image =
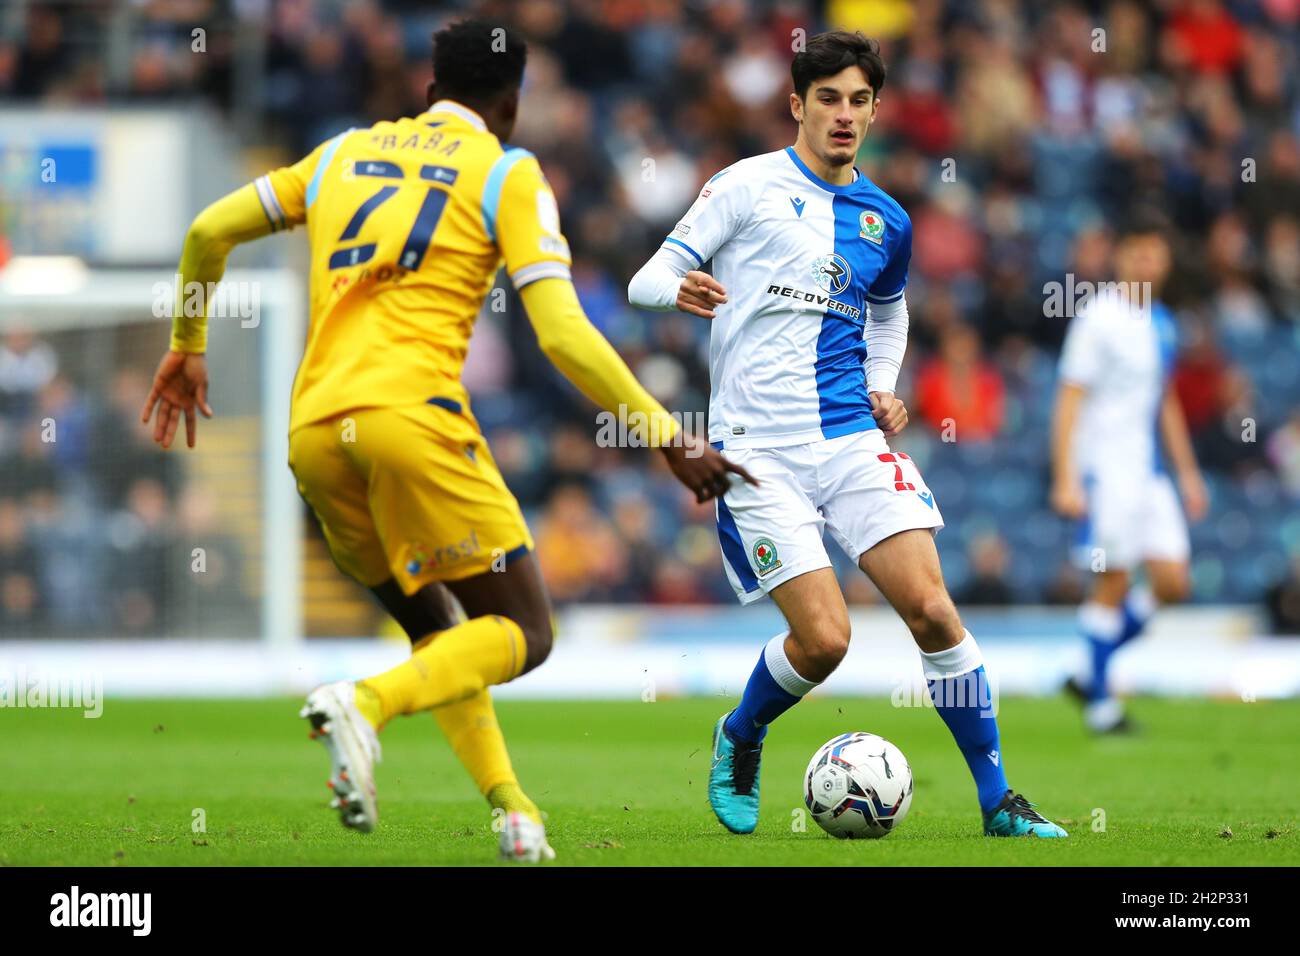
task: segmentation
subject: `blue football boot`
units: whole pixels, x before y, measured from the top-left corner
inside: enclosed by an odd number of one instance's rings
[[[757,825],[759,812],[759,774],[762,744],[735,740],[726,732],[724,725],[728,714],[720,718],[715,726],[709,784],[709,802],[719,821],[731,832],[741,834],[753,832]]]
[[[993,810],[984,812],[984,832],[986,836],[1061,838],[1069,836],[1066,830],[1045,818],[1033,809],[1034,805],[1021,796],[1008,789],[1002,802]]]

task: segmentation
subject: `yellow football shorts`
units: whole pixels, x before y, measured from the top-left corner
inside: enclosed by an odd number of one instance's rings
[[[357,410],[297,429],[291,434],[289,461],[300,492],[320,520],[332,557],[341,570],[369,588],[394,577],[407,595],[432,581],[454,581],[501,568],[534,546],[517,501],[508,488],[473,417],[454,400],[436,400],[444,403]]]

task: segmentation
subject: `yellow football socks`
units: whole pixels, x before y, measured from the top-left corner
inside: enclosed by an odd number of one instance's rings
[[[495,809],[501,809],[507,812],[519,812],[539,823],[543,822],[541,812],[522,790],[518,783],[504,783],[496,786],[487,795],[490,805]]]
[[[356,705],[361,712],[377,729],[396,715],[413,713],[463,701],[474,696],[489,686],[511,680],[522,672],[526,656],[526,646],[522,630],[510,619],[495,614],[469,620],[438,633],[435,639],[419,646],[410,659],[383,673],[357,684]]]
[[[480,792],[485,796],[497,785],[516,781],[500,727],[497,720],[489,692],[485,688],[466,700],[435,709],[433,713],[453,751],[474,780]]]
[[[433,713],[458,759],[471,775],[479,789],[493,808],[521,812],[542,823],[540,811],[521,789],[515,776],[489,692],[485,689],[465,700],[436,708]]]

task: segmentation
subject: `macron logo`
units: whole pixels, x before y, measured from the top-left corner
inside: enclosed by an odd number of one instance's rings
[[[934,507],[934,503],[933,494],[929,492],[922,493],[918,491],[918,497],[928,506],[932,508]]]
[[[995,766],[999,766],[1000,759],[998,751],[995,750],[990,752],[986,755]]]
[[[151,929],[151,893],[80,893],[78,886],[72,885],[70,893],[56,893],[51,898],[50,925],[57,927],[131,927],[134,936],[149,936]]]
[[[789,197],[797,216],[801,217],[805,202],[802,198],[796,197]]]

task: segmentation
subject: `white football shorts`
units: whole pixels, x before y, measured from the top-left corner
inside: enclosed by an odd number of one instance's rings
[[[1143,471],[1137,472],[1115,469],[1091,474],[1084,481],[1087,498],[1087,516],[1080,524],[1074,550],[1075,561],[1080,567],[1090,570],[1129,570],[1148,560],[1187,562],[1190,553],[1189,536],[1181,504],[1168,474]]]
[[[832,566],[822,538],[824,527],[853,562],[885,538],[912,529],[940,530],[944,523],[937,504],[912,460],[905,454],[891,452],[880,429],[871,429],[829,439],[785,447],[723,449],[727,458],[748,470],[760,483],[757,488],[734,477],[726,496],[717,501],[717,524],[727,576],[742,605],[752,603],[783,582],[810,571]]]

